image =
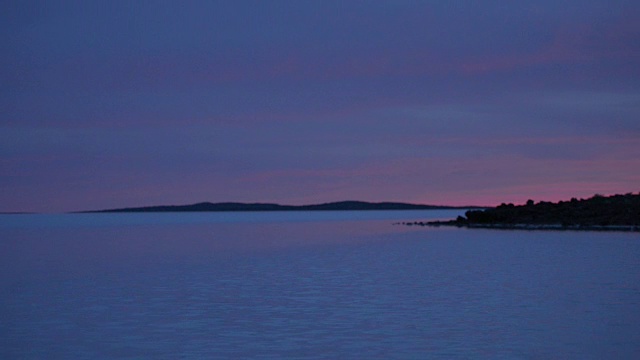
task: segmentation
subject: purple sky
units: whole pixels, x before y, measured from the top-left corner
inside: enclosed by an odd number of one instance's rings
[[[640,191],[640,2],[603,0],[469,1],[101,1],[3,1],[0,11],[0,211],[38,211],[51,212],[165,204],[231,201],[300,204],[345,200],[388,201],[457,205],[550,200]]]

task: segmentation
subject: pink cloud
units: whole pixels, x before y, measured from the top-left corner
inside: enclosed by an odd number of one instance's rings
[[[632,170],[640,167],[640,160],[633,159],[617,160],[608,158],[577,161],[527,159],[505,153],[505,155],[470,158],[409,158],[388,162],[368,162],[352,168],[336,168],[324,170],[293,169],[260,173],[245,177],[242,181],[248,188],[260,186],[272,189],[281,186],[289,187],[289,202],[306,203],[350,199],[377,201],[406,201],[420,203],[458,205],[478,204],[483,205],[497,205],[503,202],[523,202],[530,198],[537,200],[557,201],[577,197],[587,197],[596,193],[613,194],[639,190],[633,187],[639,183],[640,177]]]

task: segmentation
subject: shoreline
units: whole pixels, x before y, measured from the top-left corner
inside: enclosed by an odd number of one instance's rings
[[[541,201],[537,203],[530,199],[524,205],[504,204],[483,210],[468,210],[464,215],[451,220],[404,222],[403,225],[430,226],[452,226],[476,229],[533,230],[570,231],[601,231],[640,232],[640,194],[628,193],[624,195],[612,195],[607,197],[597,194],[590,198],[580,200],[573,198],[568,201],[560,201],[556,203]]]
[[[573,225],[551,224],[526,224],[522,223],[518,224],[494,223],[490,224],[470,223],[463,223],[454,221],[435,221],[423,222],[421,221],[396,223],[407,226],[421,226],[438,227],[442,226],[463,228],[476,229],[518,230],[529,230],[533,231],[537,230],[558,231],[607,231],[630,232],[640,232],[640,226],[634,225]]]

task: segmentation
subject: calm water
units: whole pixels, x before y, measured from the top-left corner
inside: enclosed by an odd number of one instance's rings
[[[38,215],[0,215],[0,359],[91,359],[110,358],[201,359],[248,358],[379,358],[412,359],[438,358],[541,359],[640,359],[640,235],[629,233],[541,232],[423,228],[392,225],[394,221],[455,217],[459,212],[424,211],[384,212],[364,212]]]

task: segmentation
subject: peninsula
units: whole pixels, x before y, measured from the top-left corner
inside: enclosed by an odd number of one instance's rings
[[[537,203],[529,199],[524,205],[502,204],[498,207],[481,210],[470,210],[455,220],[424,222],[405,222],[404,225],[435,226],[452,226],[472,228],[515,229],[544,230],[605,230],[628,231],[640,231],[640,194],[629,193],[624,195],[603,196],[597,195],[587,199],[579,199],[574,198],[569,201],[561,201],[554,203],[541,201]]]
[[[107,213],[130,212],[239,212],[262,211],[341,211],[356,210],[360,211],[365,210],[425,210],[448,209],[461,209],[480,208],[471,206],[465,207],[458,207],[431,205],[414,204],[393,202],[378,202],[378,203],[358,201],[342,201],[311,205],[284,205],[269,203],[247,203],[229,202],[215,203],[205,202],[188,205],[174,205],[158,206],[138,207],[114,209],[87,211],[82,211],[82,213]]]

